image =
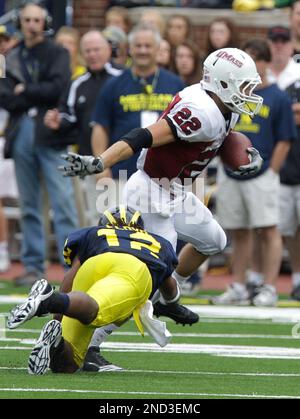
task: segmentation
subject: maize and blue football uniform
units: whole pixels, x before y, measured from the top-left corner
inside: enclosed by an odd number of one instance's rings
[[[171,275],[177,263],[177,257],[170,243],[163,238],[132,227],[117,227],[102,226],[82,229],[71,234],[65,243],[64,254],[66,263],[70,266],[77,255],[81,263],[81,265],[73,281],[72,291],[85,292],[97,302],[99,309],[97,317],[91,324],[87,326],[74,319],[64,316],[62,322],[62,330],[63,336],[72,346],[75,361],[80,366],[82,365],[87,349],[95,328],[112,323],[119,325],[125,321],[144,304],[165,279]]]
[[[84,228],[69,235],[64,248],[64,256],[66,264],[71,265],[75,256],[77,255],[82,265],[88,258],[108,252],[112,252],[130,254],[139,259],[147,265],[152,277],[153,287],[153,292],[157,290],[164,279],[170,276],[178,263],[177,257],[170,243],[163,238],[154,234],[150,234],[143,230],[139,230],[129,226],[121,227],[111,227],[96,227]]]

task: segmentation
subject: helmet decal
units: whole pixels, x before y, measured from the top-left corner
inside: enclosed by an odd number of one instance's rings
[[[144,223],[140,212],[133,209],[124,205],[119,205],[118,207],[112,208],[105,211],[100,217],[98,225],[108,225],[121,227],[123,226],[127,226],[139,229],[144,229]]]
[[[220,50],[216,56],[219,58],[224,59],[230,62],[240,68],[243,66],[243,63],[237,59],[232,55],[227,53],[226,51],[222,50]]]

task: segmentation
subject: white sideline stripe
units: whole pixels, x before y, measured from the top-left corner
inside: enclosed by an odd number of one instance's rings
[[[138,343],[116,342],[105,342],[102,346],[103,349],[113,352],[142,352],[165,353],[207,354],[216,356],[227,357],[234,357],[257,358],[269,359],[273,358],[278,359],[300,359],[300,349],[296,348],[280,347],[264,347],[233,345],[216,345],[194,344],[170,344],[166,347],[162,348],[153,343]],[[29,348],[18,346],[0,346],[0,350],[28,350]]]
[[[188,393],[176,392],[172,393],[168,392],[157,392],[135,391],[126,391],[104,390],[93,390],[71,389],[66,389],[34,388],[0,388],[1,391],[14,392],[44,392],[63,393],[67,392],[72,393],[82,393],[86,394],[90,393],[95,394],[114,394],[137,395],[153,395],[176,396],[197,396],[228,397],[255,398],[266,398],[271,399],[275,398],[300,399],[300,396],[280,395],[274,395],[248,394],[207,393]]]
[[[139,373],[146,374],[144,373],[155,374],[173,374],[190,375],[225,376],[243,376],[266,377],[288,377],[286,378],[295,377],[300,377],[300,372],[299,374],[295,373],[254,373],[232,372],[220,372],[198,371],[181,371],[159,370],[144,370],[136,369],[138,370],[127,369],[117,371],[115,372],[122,373]],[[0,367],[0,370],[22,370],[27,371],[27,368],[19,367]],[[113,370],[108,372],[114,372]]]

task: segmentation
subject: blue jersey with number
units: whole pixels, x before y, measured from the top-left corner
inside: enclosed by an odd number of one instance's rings
[[[131,254],[144,262],[147,266],[152,276],[153,286],[152,293],[159,287],[163,280],[170,276],[178,262],[177,257],[170,243],[162,237],[140,230],[129,227],[115,227],[100,226],[81,229],[70,234],[65,244],[64,251],[64,257],[66,264],[70,266],[77,255],[82,265],[88,258],[107,252],[115,252]]]

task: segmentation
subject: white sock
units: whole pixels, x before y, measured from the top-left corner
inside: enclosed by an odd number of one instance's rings
[[[300,272],[294,272],[296,273],[292,273],[292,282],[293,288],[300,286]]]
[[[115,325],[115,324],[112,323],[110,324],[96,329],[91,340],[90,345],[89,343],[89,348],[92,347],[98,347],[110,336],[114,329],[115,330],[120,327]]]
[[[158,301],[159,301],[161,295],[159,290],[160,289],[156,290],[151,299],[151,301],[153,305]]]
[[[189,276],[185,277],[184,277],[180,275],[175,271],[172,274],[172,276],[175,280],[176,278],[177,283],[180,284],[186,282],[189,278]]]
[[[261,286],[264,282],[264,276],[262,273],[250,270],[247,275],[247,279],[246,282],[253,285],[257,286]]]
[[[180,297],[180,288],[177,281],[176,282],[177,289],[176,294],[176,296],[170,300],[166,300],[161,294],[159,300],[162,304],[164,304],[165,305],[173,303],[178,301]]]

